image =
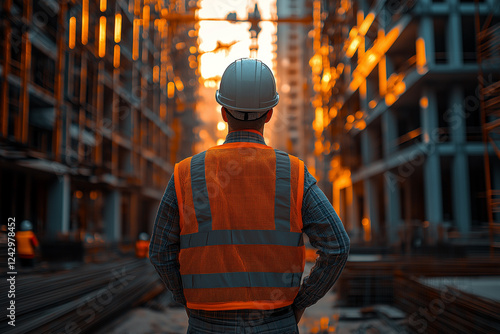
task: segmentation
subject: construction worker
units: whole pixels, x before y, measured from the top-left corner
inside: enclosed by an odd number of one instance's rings
[[[136,257],[141,258],[143,258],[148,257],[149,249],[149,235],[143,232],[139,234],[139,238],[136,242],[135,247],[135,251]]]
[[[33,227],[31,222],[27,220],[23,220],[20,225],[20,231],[17,231],[16,235],[17,249],[17,255],[20,260],[21,266],[26,267],[33,267],[34,264],[35,250],[38,246],[38,241],[35,235],[32,230]]]
[[[269,67],[257,59],[239,59],[229,65],[222,76],[216,99],[221,106],[222,117],[228,124],[229,132],[224,143],[177,163],[160,204],[154,226],[150,249],[150,259],[168,289],[172,291],[175,300],[185,306],[189,319],[188,333],[223,333],[228,332],[275,333],[298,333],[298,324],[305,309],[315,303],[329,291],[343,270],[349,251],[350,241],[340,220],[332,206],[300,159],[266,145],[263,137],[264,125],[268,123],[279,100],[274,77]],[[313,246],[319,250],[315,266],[301,284],[305,261],[304,232]]]

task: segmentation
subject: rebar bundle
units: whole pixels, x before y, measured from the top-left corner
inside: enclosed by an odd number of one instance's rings
[[[154,269],[146,259],[124,259],[115,262],[102,264],[89,264],[74,270],[61,272],[56,274],[18,275],[16,279],[16,295],[15,299],[16,313],[16,327],[9,326],[7,317],[0,324],[0,333],[84,333],[100,325],[129,308],[147,301],[163,290],[163,285]],[[0,301],[1,308],[5,310],[7,306],[7,299]]]
[[[343,303],[348,306],[365,306],[375,304],[393,304],[396,290],[402,286],[395,286],[394,279],[395,272],[400,271],[410,275],[415,275],[427,277],[435,277],[454,276],[458,277],[479,276],[500,276],[500,268],[495,260],[489,258],[453,259],[438,259],[430,257],[415,257],[410,259],[400,258],[391,258],[375,261],[348,261],[344,270],[336,285],[336,288]],[[403,291],[407,290],[403,287]]]
[[[421,282],[418,278],[412,277],[400,273],[395,276],[395,305],[408,313],[408,325],[415,331],[421,333],[498,333],[500,326],[499,302],[466,292],[455,287],[447,285],[437,288]]]

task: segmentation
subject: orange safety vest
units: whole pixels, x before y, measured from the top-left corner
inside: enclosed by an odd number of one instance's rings
[[[38,241],[35,235],[32,231],[16,231],[17,251],[19,258],[34,258],[34,247],[38,247]]]
[[[150,242],[145,240],[140,240],[136,241],[135,249],[136,253],[136,257],[141,258],[149,257],[149,246]]]
[[[275,309],[292,304],[298,292],[305,263],[305,249],[303,240],[301,212],[304,180],[304,163],[297,158],[263,144],[243,142],[236,142],[217,146],[175,164],[174,177],[180,216],[180,250],[179,259],[183,288],[188,308],[210,310],[253,309]]]

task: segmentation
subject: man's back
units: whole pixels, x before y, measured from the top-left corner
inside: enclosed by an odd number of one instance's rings
[[[240,141],[217,146],[177,164],[174,172],[177,198],[179,203],[180,221],[180,271],[188,308],[209,310],[248,309],[274,309],[292,304],[298,290],[304,266],[304,246],[302,236],[301,208],[302,204],[304,165],[299,159],[260,143]],[[242,136],[235,132],[234,137]]]

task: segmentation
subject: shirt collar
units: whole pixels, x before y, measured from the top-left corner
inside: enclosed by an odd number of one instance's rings
[[[250,130],[245,130],[231,131],[226,137],[224,144],[236,142],[246,142],[257,143],[261,144],[266,145],[266,144],[262,135],[258,131],[248,129]]]

